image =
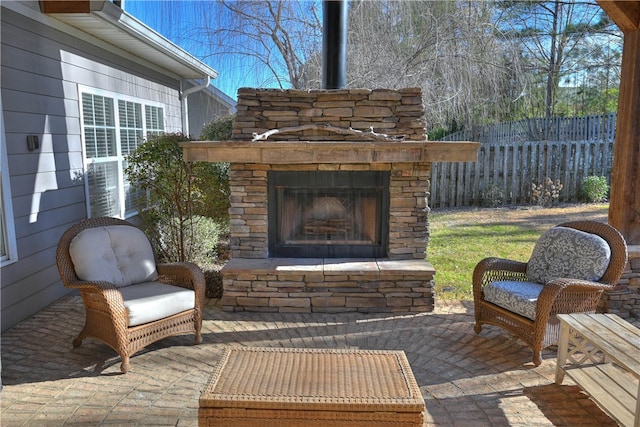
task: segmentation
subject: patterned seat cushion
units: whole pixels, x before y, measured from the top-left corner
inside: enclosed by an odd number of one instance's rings
[[[514,281],[504,280],[506,281],[495,281],[486,285],[483,289],[485,300],[510,311],[519,314],[532,320],[535,320],[536,306],[538,298],[544,286],[544,285],[532,282]]]
[[[544,284],[556,278],[571,278],[595,281],[600,280],[608,267],[611,256],[611,250],[608,244],[604,239],[597,235],[566,227],[557,226],[549,230],[540,237],[535,246],[527,266],[526,274],[529,281]]]

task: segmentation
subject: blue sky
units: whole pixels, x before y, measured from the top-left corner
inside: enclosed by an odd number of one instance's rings
[[[222,55],[213,56],[204,42],[200,29],[205,25],[210,25],[213,20],[209,15],[211,6],[214,1],[196,0],[124,0],[124,7],[126,12],[135,17],[213,68],[219,73],[218,78],[211,83],[233,99],[237,99],[237,88],[242,87],[275,87],[266,71],[262,74],[252,61],[238,56]]]

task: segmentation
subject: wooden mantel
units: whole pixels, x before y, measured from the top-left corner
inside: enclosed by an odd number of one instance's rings
[[[193,141],[181,143],[186,161],[199,161],[241,163],[280,164],[347,163],[357,164],[362,163],[430,162],[476,162],[480,142],[458,141],[442,142],[420,141],[383,142],[379,141],[324,141],[273,141],[259,142],[237,141]]]

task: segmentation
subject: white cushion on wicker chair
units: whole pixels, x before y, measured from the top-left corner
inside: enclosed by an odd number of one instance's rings
[[[70,243],[69,252],[77,275],[80,279],[88,281],[105,281],[113,283],[118,287],[126,286],[136,283],[152,281],[158,278],[154,256],[151,246],[145,234],[137,228],[124,225],[112,225],[86,229],[77,234]]]
[[[123,287],[119,289],[124,301],[125,306],[129,312],[129,326],[134,326],[165,318],[167,317],[195,307],[195,294],[192,290],[156,282],[145,282]]]
[[[545,284],[556,278],[570,278],[597,281],[601,279],[608,267],[611,256],[611,250],[608,244],[604,239],[597,235],[570,228],[558,226],[550,229],[540,237],[535,246],[527,266],[526,273],[529,281]]]
[[[515,281],[506,280],[502,281],[495,281],[484,286],[483,291],[485,300],[513,312],[535,321],[536,307],[538,298],[544,286],[538,283],[522,281]]]

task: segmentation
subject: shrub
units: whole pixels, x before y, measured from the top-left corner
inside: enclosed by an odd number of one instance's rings
[[[216,141],[227,140],[231,139],[232,135],[232,129],[233,121],[235,116],[230,115],[224,117],[218,118],[205,125],[201,132],[200,140],[207,140]]]
[[[185,135],[178,133],[153,135],[126,158],[127,165],[125,172],[130,183],[139,190],[138,208],[143,228],[149,237],[160,259],[165,262],[178,261],[197,261],[210,252],[210,245],[218,242],[203,242],[215,234],[209,230],[213,227],[200,218],[210,211],[209,202],[219,197],[229,200],[226,195],[221,195],[209,182],[210,175],[215,175],[213,164],[205,162],[197,163],[184,161],[182,149],[178,142],[190,140]],[[218,228],[225,229],[227,221],[225,217],[218,220],[223,224]]]
[[[228,216],[230,190],[229,185],[229,163],[222,162],[218,163],[209,163],[209,165],[203,173],[198,175],[206,179],[207,185],[210,187],[210,191],[204,195],[204,206],[208,208],[201,213],[206,216],[222,218],[227,218]],[[233,121],[235,116],[230,115],[224,117],[218,118],[205,125],[200,136],[200,140],[222,141],[231,139]]]
[[[211,209],[207,214],[220,218],[224,218],[228,224],[228,215],[230,188],[229,187],[229,163],[212,163],[212,168],[208,176],[209,184],[213,190],[221,196],[211,199],[207,199],[205,204]],[[232,128],[234,115],[228,116],[216,119],[209,123],[202,129],[200,140],[211,140],[215,141],[228,140],[232,139]],[[204,272],[206,283],[206,296],[210,298],[219,298],[223,295],[222,275],[220,272],[220,265],[205,265]],[[228,241],[224,242],[220,241],[216,248],[216,256],[220,262],[228,259],[228,254],[224,251],[228,249]],[[207,194],[213,194],[212,191]]]
[[[212,261],[218,257],[218,246],[221,240],[227,233],[227,225],[217,221],[212,218],[195,215],[190,218],[183,231],[182,240],[182,244],[185,248],[185,252],[188,260],[202,266],[208,266]],[[180,259],[179,246],[180,246],[179,235],[175,231],[179,229],[178,218],[160,218],[154,224],[152,240],[155,245],[163,248],[163,253],[168,260],[175,260]]]
[[[228,211],[230,204],[229,169],[229,163],[197,162],[193,164],[193,178],[195,186],[199,192],[199,202],[195,207],[195,214],[218,219],[223,222],[228,222]]]
[[[504,201],[504,192],[502,188],[492,182],[487,185],[487,187],[481,194],[481,202],[482,206],[487,207],[498,207],[502,205]]]
[[[550,207],[554,205],[559,198],[560,192],[564,185],[558,180],[553,181],[551,178],[547,178],[540,184],[532,183],[530,194],[530,201],[532,205],[536,205],[542,207]]]
[[[600,203],[608,200],[609,186],[607,182],[607,178],[604,176],[588,176],[582,182],[579,196],[580,200],[590,203]]]

